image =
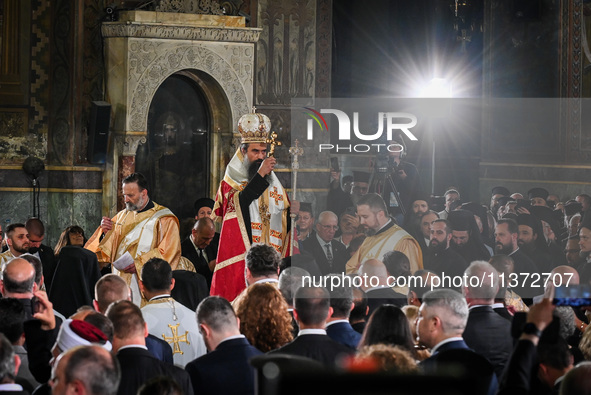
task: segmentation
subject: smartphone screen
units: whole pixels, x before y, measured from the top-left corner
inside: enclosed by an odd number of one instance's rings
[[[39,312],[41,308],[41,303],[36,296],[33,296],[31,299],[30,304],[31,302],[32,313],[35,314]]]
[[[553,303],[558,306],[572,306],[574,307],[591,306],[591,285],[583,284],[578,285],[573,285],[566,287],[557,287],[555,290],[555,296],[553,300]]]

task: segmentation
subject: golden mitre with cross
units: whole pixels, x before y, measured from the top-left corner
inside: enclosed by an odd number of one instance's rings
[[[261,143],[266,144],[270,133],[271,133],[271,120],[265,115],[260,113],[256,113],[256,108],[253,107],[251,113],[242,116],[238,122],[238,130],[241,135],[241,143]]]

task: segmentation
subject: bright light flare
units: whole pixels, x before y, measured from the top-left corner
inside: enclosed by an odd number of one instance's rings
[[[452,88],[451,84],[447,79],[441,78],[434,78],[428,83],[421,87],[418,91],[418,97],[427,98],[452,98]]]

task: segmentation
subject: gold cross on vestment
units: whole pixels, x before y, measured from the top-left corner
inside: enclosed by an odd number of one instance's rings
[[[188,331],[185,331],[185,334],[181,336],[178,336],[178,329],[180,323],[173,326],[169,324],[168,325],[172,333],[172,337],[168,337],[164,334],[162,335],[163,339],[173,346],[173,354],[180,353],[181,355],[185,353],[180,349],[180,342],[184,342],[190,345],[187,337]]]
[[[273,191],[270,192],[270,197],[274,199],[276,205],[278,204],[279,200],[280,200],[284,197],[280,194],[278,194],[277,187],[273,187]]]

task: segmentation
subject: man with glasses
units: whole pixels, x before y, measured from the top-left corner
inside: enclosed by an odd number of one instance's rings
[[[316,226],[316,234],[310,237],[302,242],[302,249],[313,256],[322,274],[325,275],[332,273],[340,274],[345,272],[345,265],[349,257],[343,244],[334,239],[335,234],[338,229],[338,218],[335,213],[329,211],[325,211],[319,214],[318,220]]]

